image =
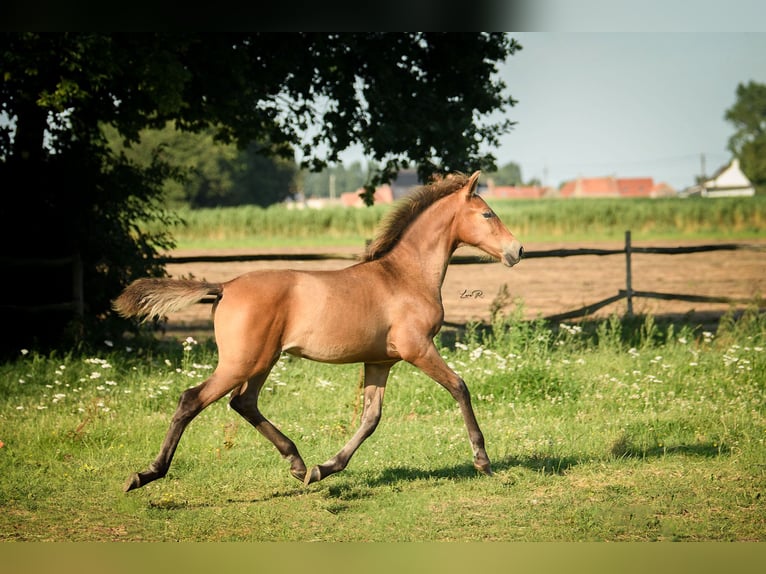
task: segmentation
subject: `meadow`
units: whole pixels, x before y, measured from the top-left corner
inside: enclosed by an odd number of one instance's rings
[[[494,324],[446,333],[438,339],[444,357],[467,381],[495,473],[490,478],[475,472],[461,415],[447,391],[407,364],[396,365],[389,380],[381,423],[343,472],[306,488],[293,478],[274,448],[221,400],[196,417],[182,439],[168,477],[126,494],[121,489],[127,476],[151,463],[158,450],[181,392],[211,374],[217,360],[214,343],[207,339],[153,337],[105,341],[100,346],[45,354],[25,348],[0,368],[0,541],[241,541],[245,542],[574,541],[766,541],[766,402],[766,316],[756,307],[724,316],[715,330],[682,321],[665,322],[646,315],[560,324],[524,320],[521,301],[494,312]],[[762,237],[766,226],[766,199],[760,197],[728,200],[653,200],[491,201],[501,218],[526,242],[620,240],[626,228],[645,238],[740,240]],[[359,365],[328,366],[283,355],[266,384],[261,403],[263,412],[296,442],[307,464],[320,464],[340,449],[357,427],[359,414]],[[187,222],[172,231],[181,248],[281,248],[359,245],[372,236],[387,206],[359,210],[289,211],[282,207],[205,210],[178,213]]]
[[[698,198],[622,199],[510,200],[489,199],[489,203],[511,230],[527,243],[542,241],[569,241],[620,240],[625,230],[632,230],[635,236],[663,239],[706,239],[743,240],[760,237],[766,232],[766,195],[749,198],[703,199]],[[266,208],[249,206],[192,210],[182,208],[176,212],[182,222],[171,230],[180,248],[277,247],[315,247],[345,245],[357,246],[374,236],[375,229],[391,207],[386,205],[357,209],[337,207],[322,209],[288,209],[282,204]],[[160,231],[150,226],[151,231]]]
[[[194,420],[184,436],[168,476],[132,493],[121,492],[128,474],[144,468],[156,454],[181,391],[208,376],[215,364],[215,346],[208,340],[104,341],[102,348],[44,355],[25,349],[0,368],[0,540],[5,541],[621,541],[766,541],[766,409],[766,317],[754,309],[724,317],[715,331],[642,317],[556,325],[522,320],[519,306],[511,306],[489,329],[471,325],[458,339],[439,339],[444,357],[467,381],[493,463],[494,476],[481,476],[473,469],[467,437],[456,405],[442,388],[406,364],[396,365],[389,380],[382,422],[344,472],[307,487],[292,478],[275,449],[221,400]],[[297,443],[308,465],[324,461],[342,446],[358,424],[358,366],[330,366],[282,356],[266,385],[261,402],[263,412]]]

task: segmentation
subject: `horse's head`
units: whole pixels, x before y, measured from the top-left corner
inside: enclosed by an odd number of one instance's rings
[[[476,171],[470,178],[465,187],[458,192],[458,208],[455,220],[456,237],[462,243],[477,247],[489,255],[500,260],[506,265],[510,267],[518,263],[523,255],[523,248],[521,244],[502,222],[494,212],[476,192],[480,172]]]

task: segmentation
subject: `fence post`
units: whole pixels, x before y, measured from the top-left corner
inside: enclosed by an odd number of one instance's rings
[[[625,233],[625,243],[626,265],[626,289],[627,311],[627,316],[633,316],[632,291],[632,282],[631,259],[631,254],[632,250],[631,245],[631,231],[627,230]]]

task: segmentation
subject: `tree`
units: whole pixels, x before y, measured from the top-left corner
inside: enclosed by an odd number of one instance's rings
[[[490,172],[486,174],[486,177],[493,179],[495,185],[506,186],[519,186],[523,184],[522,176],[520,166],[512,161],[500,167],[497,171]]]
[[[734,105],[726,111],[725,118],[734,124],[736,131],[729,141],[729,148],[739,160],[743,171],[755,186],[763,188],[766,184],[766,85],[750,81],[747,85],[739,84],[736,91],[737,99]]]
[[[384,33],[346,34],[199,34],[3,33],[0,37],[0,147],[0,175],[4,184],[3,248],[8,256],[32,258],[78,255],[84,261],[87,334],[92,334],[110,318],[110,301],[126,282],[137,276],[164,273],[155,255],[173,243],[168,235],[146,236],[140,224],[145,219],[170,217],[161,209],[162,182],[179,174],[156,154],[145,168],[109,148],[102,128],[112,126],[127,144],[137,142],[143,129],[164,127],[170,121],[178,130],[196,132],[211,130],[216,140],[270,157],[292,158],[297,148],[302,166],[319,171],[352,144],[360,144],[366,156],[380,166],[367,183],[370,190],[413,161],[423,179],[435,172],[495,167],[491,150],[512,124],[499,113],[515,103],[495,76],[497,65],[520,47],[504,34]],[[54,289],[50,282],[28,281],[1,295],[18,297],[21,290],[32,301],[53,290],[62,298],[71,291],[71,278]],[[46,314],[16,318],[19,327],[32,323],[31,334],[38,335],[46,329],[59,336],[63,328]]]
[[[116,130],[108,128],[104,130],[112,150],[125,155],[140,166],[149,166],[157,155],[176,169],[178,176],[167,180],[164,185],[164,195],[168,206],[188,205],[194,207],[233,206],[247,204],[265,206],[282,201],[293,194],[297,169],[294,161],[279,157],[266,157],[258,152],[258,144],[251,144],[242,150],[236,145],[217,142],[212,128],[198,133],[177,131],[171,124],[160,130],[141,130],[139,143],[125,146]]]

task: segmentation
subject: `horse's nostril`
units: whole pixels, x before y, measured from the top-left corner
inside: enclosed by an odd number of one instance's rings
[[[521,247],[519,249],[519,259],[521,259],[523,257],[524,249],[525,248]]]

